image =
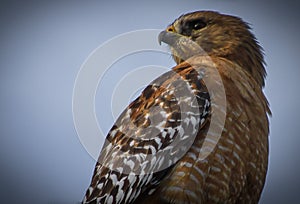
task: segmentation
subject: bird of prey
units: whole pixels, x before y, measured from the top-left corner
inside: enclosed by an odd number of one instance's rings
[[[170,203],[174,204],[195,203],[258,203],[265,181],[268,164],[268,141],[269,127],[268,116],[270,112],[268,102],[262,90],[266,74],[262,50],[251,30],[250,26],[238,17],[222,14],[212,11],[196,11],[179,17],[163,31],[159,35],[159,41],[169,45],[174,59],[177,65],[156,79],[143,90],[140,96],[133,101],[121,114],[109,132],[96,165],[90,186],[86,192],[83,203],[112,203]]]

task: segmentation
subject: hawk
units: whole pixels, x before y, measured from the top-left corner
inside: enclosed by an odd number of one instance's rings
[[[268,116],[270,112],[268,103],[262,91],[266,74],[262,50],[248,24],[238,17],[226,15],[211,11],[196,11],[179,17],[163,31],[159,35],[159,43],[163,42],[169,45],[174,59],[177,65],[167,72],[156,79],[143,90],[140,96],[133,101],[121,114],[109,132],[96,165],[90,186],[86,192],[83,203],[174,203],[258,203],[265,181],[268,163],[268,141],[269,127]]]

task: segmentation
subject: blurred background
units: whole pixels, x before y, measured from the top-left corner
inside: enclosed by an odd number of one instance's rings
[[[72,112],[72,97],[75,80],[81,66],[93,50],[116,35],[139,29],[163,29],[181,14],[197,10],[215,10],[220,12],[239,16],[252,25],[255,34],[265,51],[268,75],[265,90],[273,115],[270,119],[271,124],[270,145],[270,161],[266,184],[260,203],[298,203],[300,177],[299,172],[300,158],[298,152],[300,141],[297,127],[300,110],[299,101],[300,74],[299,61],[299,31],[300,7],[296,1],[277,1],[215,0],[203,1],[199,0],[181,1],[176,0],[154,1],[120,1],[112,0],[107,2],[95,1],[0,1],[0,92],[1,96],[0,107],[0,195],[1,203],[75,203],[81,200],[90,182],[95,162],[82,145],[74,127]],[[135,69],[140,66],[154,64],[169,67],[174,65],[171,57],[163,54],[141,53],[114,64],[99,85],[96,96],[96,112],[99,125],[106,134],[115,120],[111,108],[113,87],[117,86],[116,77]]]

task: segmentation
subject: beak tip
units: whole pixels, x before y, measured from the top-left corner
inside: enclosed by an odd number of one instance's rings
[[[169,46],[173,46],[179,39],[180,37],[181,39],[181,35],[178,34],[173,32],[165,31],[165,30],[161,32],[160,32],[158,37],[158,41],[161,46],[161,44],[162,42],[168,44]]]
[[[163,31],[159,33],[158,37],[158,41],[159,45],[161,45],[165,34],[165,31]]]

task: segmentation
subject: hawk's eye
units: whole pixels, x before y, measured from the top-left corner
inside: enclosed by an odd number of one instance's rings
[[[198,30],[203,28],[207,25],[206,24],[204,21],[200,20],[195,20],[191,22],[190,23],[190,28],[195,29],[193,30]]]

